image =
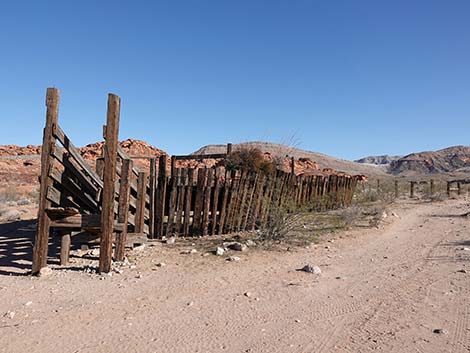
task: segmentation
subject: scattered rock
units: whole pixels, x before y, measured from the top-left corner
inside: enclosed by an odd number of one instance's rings
[[[399,217],[395,212],[391,212],[391,215],[396,218],[400,218]]]
[[[222,256],[224,254],[225,250],[221,247],[217,247],[215,250],[215,255],[220,256]]]
[[[31,203],[32,202],[28,199],[20,199],[22,200],[18,200],[17,203],[18,206],[30,205]]]
[[[466,247],[464,247],[460,250],[466,251],[470,251],[470,248]]]
[[[7,311],[4,315],[4,317],[11,319],[13,319],[15,317],[16,313],[13,311]]]
[[[192,254],[197,253],[197,250],[195,249],[188,249],[184,250],[180,253],[183,254]]]
[[[40,277],[46,277],[51,275],[52,273],[52,269],[48,267],[44,267],[40,269],[39,274]]]
[[[100,249],[98,248],[94,248],[96,249],[93,249],[88,253],[92,256],[99,256],[100,254]]]
[[[124,271],[122,269],[118,268],[114,268],[113,270],[115,273],[122,274]]]
[[[438,334],[445,334],[447,333],[444,329],[440,328],[436,328],[438,329],[434,329],[433,332],[433,333]]]
[[[237,251],[246,251],[248,247],[247,246],[247,245],[237,242],[235,242],[229,245],[230,250],[231,249]]]
[[[231,262],[235,262],[240,261],[240,257],[235,256],[231,256],[226,259],[226,260]]]
[[[164,267],[167,265],[165,263],[161,262],[159,263],[157,263],[156,266],[159,267]]]
[[[256,243],[252,240],[250,239],[246,241],[246,245],[249,247],[255,247],[256,245]]]
[[[466,273],[468,272],[464,269],[460,269],[456,271],[459,273]]]
[[[142,245],[137,246],[132,249],[133,253],[138,253],[142,252],[145,248],[145,244],[140,244]]]
[[[29,306],[33,304],[33,302],[31,301],[29,301],[24,304],[25,306]]]
[[[253,296],[252,295],[250,292],[246,292],[245,291],[244,296],[249,297]]]
[[[175,242],[175,237],[168,237],[170,238],[166,239],[165,243],[169,245],[174,244]]]
[[[300,271],[301,271],[314,274],[321,274],[321,270],[318,266],[306,265],[304,267],[299,270]]]

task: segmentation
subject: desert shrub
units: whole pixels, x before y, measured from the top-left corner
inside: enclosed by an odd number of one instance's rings
[[[273,174],[276,170],[276,162],[273,160],[267,160],[262,152],[259,148],[253,148],[243,147],[233,152],[227,157],[226,164],[227,169],[232,170],[240,170],[257,172],[260,171],[266,174]]]
[[[361,208],[357,206],[353,206],[345,208],[339,210],[337,214],[338,214],[339,221],[341,225],[345,228],[349,228],[356,224],[359,219],[360,221],[362,214],[362,208]]]

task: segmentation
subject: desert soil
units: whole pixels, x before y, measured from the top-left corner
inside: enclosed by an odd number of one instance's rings
[[[470,352],[469,304],[470,300],[470,244],[468,220],[460,215],[468,211],[470,205],[462,199],[437,203],[401,203],[393,206],[383,224],[377,229],[359,229],[334,234],[335,240],[289,251],[271,251],[250,249],[246,252],[230,253],[241,258],[238,262],[226,262],[226,257],[204,256],[201,252],[183,255],[181,246],[156,243],[135,255],[135,268],[125,268],[123,273],[108,277],[82,272],[82,260],[76,257],[68,270],[54,269],[51,275],[41,278],[33,278],[24,274],[28,263],[22,260],[30,249],[29,237],[34,225],[25,221],[1,227],[0,244],[0,352],[333,352]],[[323,272],[319,275],[296,271],[306,264],[317,265]],[[162,268],[155,265],[161,262],[166,263]]]

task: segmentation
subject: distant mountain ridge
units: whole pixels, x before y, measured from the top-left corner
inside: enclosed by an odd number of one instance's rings
[[[380,165],[388,165],[393,161],[397,160],[403,157],[404,156],[401,156],[379,155],[381,156],[368,156],[354,161],[357,163],[369,164]]]
[[[470,167],[470,146],[452,146],[441,150],[412,153],[390,163],[389,172],[396,175],[401,174],[429,174],[446,173],[460,171],[464,172],[464,168]]]

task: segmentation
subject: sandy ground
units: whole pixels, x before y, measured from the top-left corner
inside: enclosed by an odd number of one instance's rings
[[[23,260],[30,248],[29,237],[34,226],[29,222],[18,222],[0,229],[0,352],[324,352],[470,352],[469,302],[470,298],[470,251],[463,249],[470,246],[468,219],[458,216],[468,211],[469,206],[463,199],[438,203],[402,203],[391,208],[399,217],[389,216],[379,229],[367,229],[336,233],[334,241],[291,251],[270,251],[252,250],[236,254],[242,259],[237,262],[225,261],[226,257],[202,256],[201,252],[187,255],[180,254],[181,248],[157,243],[136,255],[136,268],[125,268],[123,273],[103,278],[99,275],[86,273],[72,266],[69,270],[54,270],[51,275],[43,278],[34,278],[24,275],[27,263]],[[308,263],[319,266],[322,272],[319,276],[295,270]],[[167,263],[165,267],[156,267],[157,262]],[[443,329],[442,333],[434,333],[434,329]]]

